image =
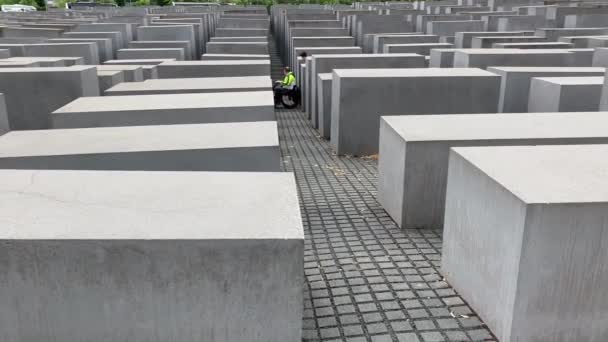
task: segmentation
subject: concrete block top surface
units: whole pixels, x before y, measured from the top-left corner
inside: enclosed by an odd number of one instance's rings
[[[55,111],[54,113],[97,112],[126,111],[141,110],[168,110],[194,108],[221,108],[232,107],[265,106],[273,105],[273,97],[271,91],[253,91],[251,92],[233,92],[217,93],[183,94],[140,95],[116,96],[90,97],[81,97]]]
[[[485,76],[496,77],[499,75],[477,68],[406,68],[402,69],[334,69],[334,74],[340,77],[351,77],[360,78],[371,77],[369,78],[386,77],[392,78],[395,77],[462,77]]]
[[[509,73],[516,72],[526,73],[535,72],[600,72],[605,70],[605,68],[597,67],[538,67],[534,66],[530,67],[522,66],[511,66],[513,67],[505,66],[499,67],[490,67],[486,70],[496,72],[505,72]]]
[[[21,131],[12,131],[0,137],[0,158],[35,156],[50,156],[80,154],[97,154],[118,152],[166,151],[223,148],[270,146],[278,146],[277,124],[274,120],[265,122],[251,122],[177,125],[111,127],[91,128],[63,129]]]
[[[525,203],[547,204],[552,203],[595,203],[608,201],[608,159],[604,157],[608,154],[608,145],[553,145],[549,146],[512,146],[490,147],[464,147],[452,148],[453,152],[458,154]]]
[[[314,58],[317,59],[343,58],[346,59],[354,59],[358,58],[365,59],[380,59],[385,58],[408,57],[425,57],[419,54],[411,53],[380,53],[378,54],[331,54],[315,55]]]
[[[220,66],[227,65],[270,65],[270,60],[202,60],[200,61],[170,61],[162,63],[162,66],[211,66],[216,65]]]
[[[542,80],[542,81],[558,85],[603,85],[604,83],[605,77],[593,76],[587,76],[589,77],[581,76],[576,77],[539,77],[534,79],[538,80]]]
[[[129,171],[61,171],[0,170],[0,200],[3,204],[2,213],[5,223],[0,235],[0,240],[196,240],[223,239],[303,239],[303,232],[294,178],[290,173],[208,172],[151,172]],[[36,207],[36,215],[25,214]]]
[[[79,72],[95,68],[95,66],[91,66],[77,65],[78,66],[62,67],[49,67],[17,68],[4,68],[0,70],[0,73],[54,73],[75,72]]]
[[[129,82],[121,83],[107,90],[111,91],[150,90],[161,90],[190,89],[208,89],[231,88],[246,89],[248,88],[255,89],[264,87],[270,89],[273,84],[269,76],[244,76],[242,77],[221,77],[199,78],[152,79],[141,82]]]
[[[468,114],[383,116],[382,119],[398,133],[406,142],[477,140],[522,139],[577,138],[608,137],[608,113],[602,112],[580,112],[576,113],[541,113],[501,114]]]

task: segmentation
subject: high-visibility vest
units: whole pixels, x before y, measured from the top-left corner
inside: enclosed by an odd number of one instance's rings
[[[296,81],[296,79],[293,73],[294,72],[289,72],[284,78],[282,82],[282,85],[285,87],[292,87],[295,85]]]

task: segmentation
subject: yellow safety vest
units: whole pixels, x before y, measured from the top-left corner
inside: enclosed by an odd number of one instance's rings
[[[283,86],[288,87],[295,85],[296,81],[296,79],[293,73],[294,72],[289,72],[284,78],[282,82]]]

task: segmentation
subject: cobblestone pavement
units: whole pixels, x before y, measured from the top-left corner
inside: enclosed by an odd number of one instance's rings
[[[401,230],[376,201],[377,161],[373,159],[338,157],[333,154],[327,141],[322,140],[308,124],[303,113],[299,111],[277,110],[283,167],[285,171],[294,172],[296,176],[305,231],[305,273],[306,277],[303,334],[303,341],[371,341],[376,342],[393,341],[422,342],[451,341],[496,341],[487,328],[447,283],[443,281],[439,268],[441,248],[441,232],[437,230]]]

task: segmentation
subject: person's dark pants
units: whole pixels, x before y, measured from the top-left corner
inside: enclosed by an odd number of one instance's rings
[[[285,94],[287,93],[288,89],[284,88],[279,84],[275,84],[273,87],[274,95],[274,102],[275,106],[281,104],[281,97]]]

